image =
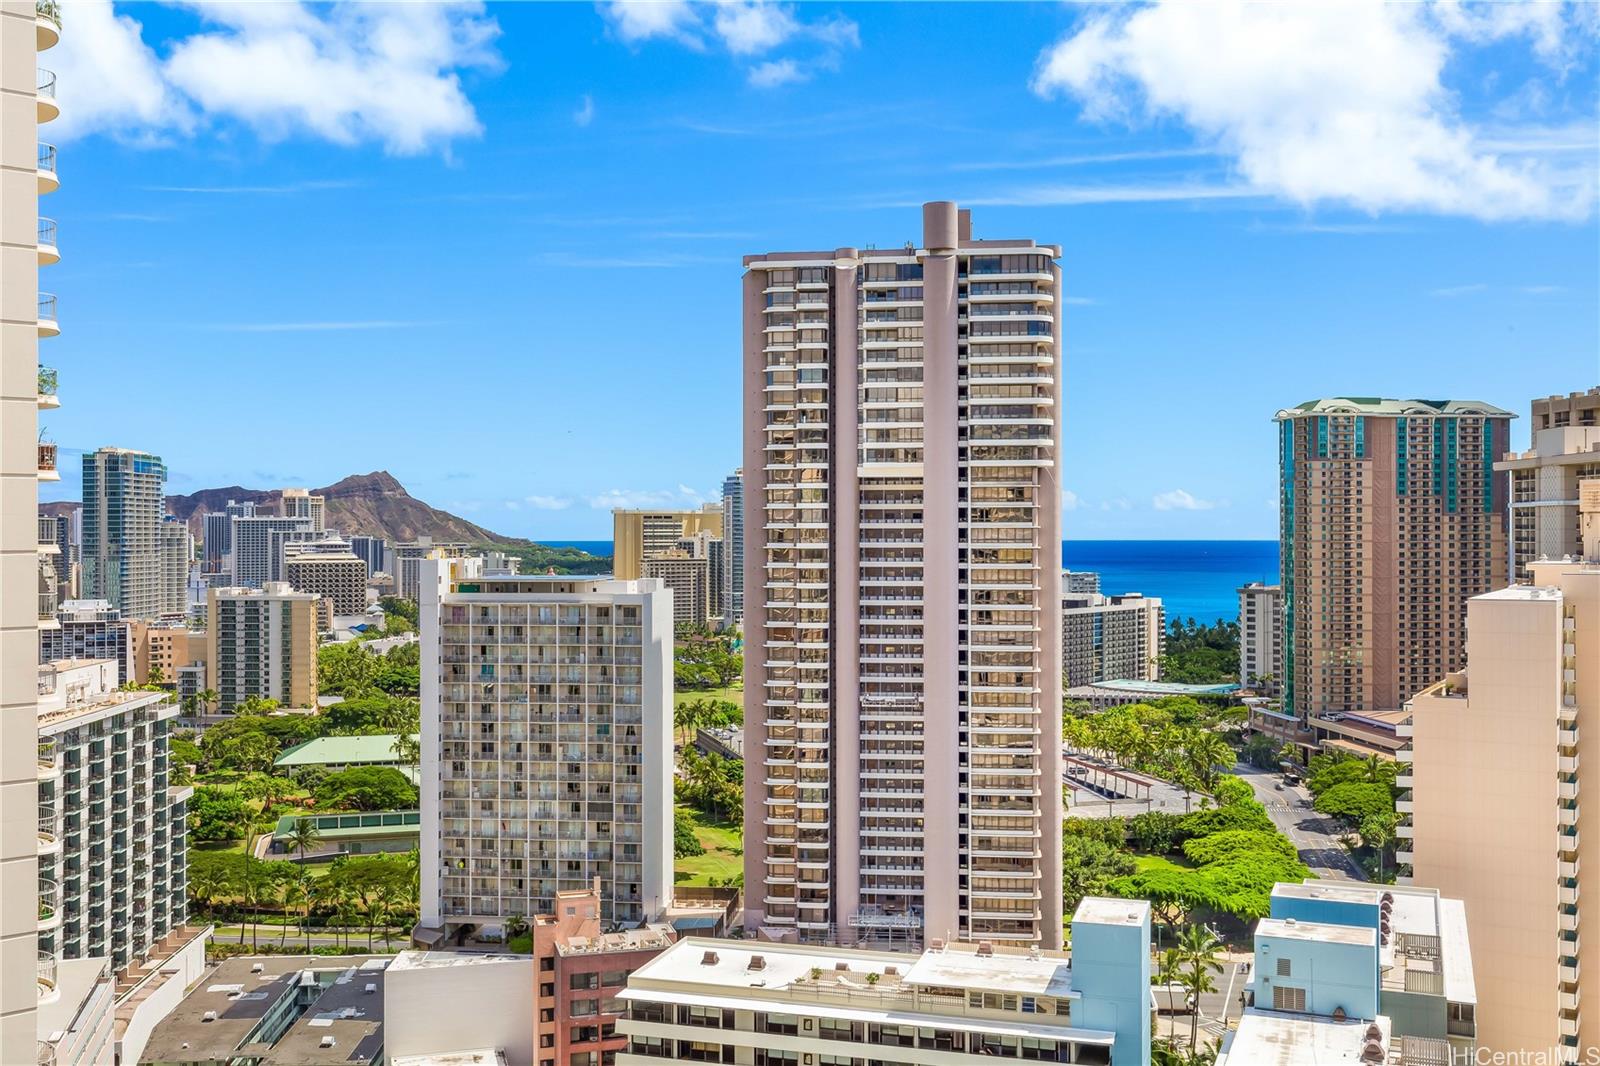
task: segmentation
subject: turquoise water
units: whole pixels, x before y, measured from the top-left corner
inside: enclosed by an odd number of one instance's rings
[[[1100,572],[1103,593],[1139,592],[1163,599],[1168,618],[1194,619],[1207,623],[1238,618],[1236,588],[1251,581],[1277,582],[1278,576],[1278,543],[1274,541],[1082,541],[1063,542],[1063,567]],[[551,546],[570,546],[602,556],[612,553],[612,541],[550,541]]]

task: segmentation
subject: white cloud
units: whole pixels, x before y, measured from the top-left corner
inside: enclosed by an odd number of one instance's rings
[[[1595,168],[1592,158],[1561,159],[1549,153],[1500,155],[1479,142],[1480,132],[1461,117],[1442,79],[1460,44],[1529,36],[1534,53],[1549,64],[1563,63],[1586,16],[1560,5],[1489,5],[1468,9],[1368,2],[1341,4],[1253,4],[1238,0],[1223,4],[1162,3],[1138,8],[1101,8],[1040,56],[1032,87],[1043,96],[1073,96],[1091,119],[1126,121],[1180,119],[1208,145],[1230,156],[1250,189],[1305,205],[1330,202],[1370,211],[1420,211],[1489,219],[1587,217],[1593,208]]]
[[[1217,505],[1215,502],[1197,498],[1184,489],[1175,489],[1155,495],[1152,499],[1152,506],[1157,510],[1163,511],[1176,510],[1186,510],[1193,511],[1214,509]]]
[[[807,81],[819,70],[837,68],[841,51],[860,46],[859,28],[854,21],[838,13],[812,22],[799,18],[796,5],[758,0],[716,0],[692,3],[687,0],[616,0],[596,5],[617,38],[632,47],[656,39],[675,42],[700,53],[717,43],[733,58],[754,59],[784,47],[797,46],[809,54],[780,57],[754,64],[746,73],[750,84],[761,89]]]
[[[566,498],[543,495],[531,495],[524,498],[525,503],[538,510],[562,510],[571,506],[572,501]]]
[[[749,83],[755,88],[773,88],[809,80],[810,74],[802,69],[795,59],[782,59],[760,63],[751,69],[748,76]]]
[[[1458,285],[1436,288],[1430,291],[1431,296],[1444,298],[1453,298],[1483,292],[1489,287],[1484,283],[1470,283]]]
[[[461,85],[460,71],[498,67],[491,43],[499,31],[480,4],[351,4],[316,10],[298,3],[208,3],[194,8],[205,28],[165,42],[163,60],[143,40],[141,24],[129,15],[115,15],[109,0],[77,0],[70,6],[74,32],[63,35],[58,57],[63,129],[68,136],[103,132],[134,141],[156,141],[191,135],[212,122],[238,121],[269,141],[306,135],[344,145],[375,142],[394,154],[417,154],[481,132],[476,114]]]
[[[1521,293],[1531,295],[1549,295],[1567,291],[1567,287],[1563,285],[1547,284],[1531,284],[1518,287]]]
[[[592,122],[595,115],[595,105],[591,95],[586,94],[582,97],[580,106],[573,114],[573,122],[580,127],[588,127]]]
[[[1063,511],[1075,511],[1080,507],[1081,503],[1080,499],[1076,493],[1070,490],[1063,489],[1060,491],[1061,507]]]
[[[612,489],[585,499],[591,508],[601,510],[679,507],[694,508],[711,499],[710,495],[701,493],[681,483],[676,490],[632,490]]]

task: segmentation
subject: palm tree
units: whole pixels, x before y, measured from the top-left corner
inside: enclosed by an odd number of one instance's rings
[[[337,918],[343,928],[345,948],[349,948],[349,934],[354,922],[360,918],[360,903],[353,893],[346,891],[339,895],[336,906],[337,912]]]
[[[215,689],[207,688],[200,690],[197,694],[197,698],[200,702],[203,708],[208,710],[218,702],[219,696]]]
[[[322,834],[314,819],[309,816],[301,816],[296,819],[294,826],[285,840],[286,850],[292,854],[298,851],[303,858],[322,841]]]
[[[284,921],[280,935],[280,949],[285,945],[291,910],[298,914],[299,904],[304,895],[301,881],[292,877],[281,880],[279,896],[282,904]]]
[[[399,886],[390,881],[386,881],[380,888],[377,894],[377,902],[383,921],[385,952],[389,950],[391,938],[390,920],[394,915],[402,901],[399,892]]]
[[[1190,924],[1179,933],[1175,950],[1178,954],[1179,979],[1195,1002],[1195,1008],[1191,1015],[1190,1049],[1197,1049],[1198,1021],[1198,1002],[1201,995],[1217,991],[1211,972],[1219,968],[1218,958],[1223,950],[1223,943],[1204,925]]]
[[[1180,954],[1178,948],[1172,947],[1162,952],[1159,959],[1159,968],[1160,980],[1163,985],[1169,984],[1176,974],[1180,965]],[[1175,1039],[1176,1012],[1169,1012],[1169,1040]]]
[[[1214,789],[1219,775],[1218,767],[1232,765],[1237,759],[1233,749],[1220,734],[1207,730],[1198,730],[1187,737],[1184,744],[1184,755],[1201,786],[1208,792]]]

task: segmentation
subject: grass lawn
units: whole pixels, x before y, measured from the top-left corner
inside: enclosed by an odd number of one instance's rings
[[[713,700],[723,700],[737,704],[742,708],[744,699],[744,692],[741,684],[733,687],[689,690],[685,690],[677,693],[676,706],[702,699]]]
[[[712,876],[723,882],[743,874],[742,833],[740,827],[725,823],[710,823],[697,811],[679,804],[677,811],[694,820],[696,837],[705,849],[705,855],[675,859],[675,883],[687,886],[707,886]]]
[[[1195,864],[1181,856],[1154,855],[1141,853],[1134,853],[1134,858],[1137,873],[1145,873],[1162,870],[1181,870],[1196,869]]]

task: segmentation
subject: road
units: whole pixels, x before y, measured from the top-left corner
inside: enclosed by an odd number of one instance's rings
[[[1227,1028],[1236,1024],[1241,1009],[1240,1000],[1248,975],[1249,962],[1235,958],[1211,975],[1217,990],[1200,996],[1198,1030],[1202,1044],[1223,1035]],[[1160,1038],[1175,1037],[1180,1045],[1187,1046],[1190,1031],[1191,1019],[1188,1014],[1164,1015],[1159,1016],[1155,1035]]]
[[[1339,843],[1341,832],[1335,820],[1319,815],[1312,810],[1312,797],[1303,785],[1277,787],[1283,780],[1277,772],[1261,770],[1242,762],[1235,767],[1235,772],[1252,786],[1258,800],[1264,804],[1274,823],[1295,845],[1303,862],[1321,879],[1367,880],[1365,874]]]

